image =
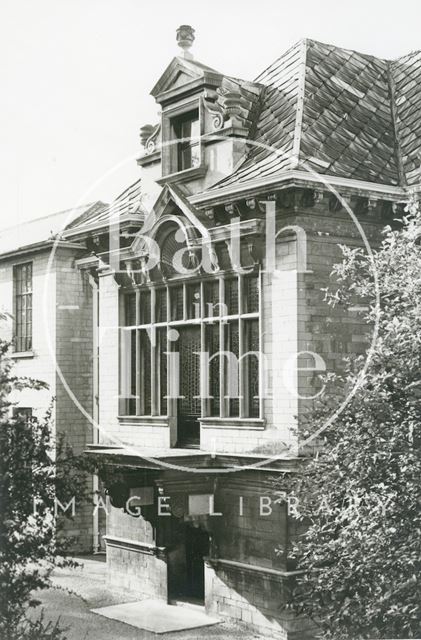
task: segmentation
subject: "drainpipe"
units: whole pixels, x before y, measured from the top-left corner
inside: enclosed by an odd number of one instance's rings
[[[93,375],[92,386],[93,390],[92,405],[93,409],[92,416],[94,423],[98,424],[99,418],[99,346],[98,342],[99,326],[99,293],[98,284],[94,277],[89,273],[89,283],[92,288],[93,327]],[[99,520],[98,509],[94,509],[93,518],[93,554],[100,553],[99,526]],[[98,476],[94,473],[92,483],[93,493],[96,497],[99,487],[99,481]],[[92,428],[92,444],[98,444],[99,440],[99,431],[94,425]]]

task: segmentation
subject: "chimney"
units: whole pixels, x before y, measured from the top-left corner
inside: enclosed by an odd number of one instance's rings
[[[182,56],[186,59],[193,59],[193,55],[189,50],[193,43],[195,38],[194,34],[195,32],[193,28],[189,25],[181,25],[176,32],[176,37],[178,46],[182,49]]]

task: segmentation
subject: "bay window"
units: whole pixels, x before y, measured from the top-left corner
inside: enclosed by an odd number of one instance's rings
[[[206,279],[194,279],[140,286],[137,290],[123,293],[120,366],[121,370],[120,415],[158,416],[179,415],[185,416],[227,418],[260,418],[259,378],[260,358],[259,299],[260,295],[259,272],[243,275],[222,275]],[[169,354],[179,354],[171,360],[178,365],[178,400],[169,390],[174,388],[169,378],[174,375],[170,366]]]

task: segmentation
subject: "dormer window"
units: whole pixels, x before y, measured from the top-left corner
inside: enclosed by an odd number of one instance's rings
[[[176,171],[181,171],[200,166],[200,135],[199,114],[198,110],[194,110],[173,119],[172,124],[173,125],[174,139],[178,140],[177,147],[177,164]]]
[[[202,107],[199,99],[195,98],[187,103],[171,105],[164,108],[162,112],[162,178],[157,180],[157,183],[187,181],[203,176],[206,172],[204,160],[204,146],[200,140],[203,133],[203,118]]]

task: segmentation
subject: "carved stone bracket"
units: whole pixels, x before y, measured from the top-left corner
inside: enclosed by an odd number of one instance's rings
[[[229,203],[224,206],[225,212],[231,217],[240,217],[240,211],[238,205],[234,203]]]
[[[148,156],[158,150],[159,146],[159,138],[162,125],[158,124],[150,130],[151,125],[146,125],[142,127],[140,131],[141,141],[145,149],[145,152]],[[147,137],[148,132],[149,136]]]
[[[315,189],[313,192],[313,198],[314,204],[316,204],[322,202],[324,195],[324,194],[323,190],[319,189]]]
[[[369,197],[367,200],[367,213],[370,215],[374,213],[378,203],[378,199],[377,198]]]
[[[256,198],[248,198],[250,199],[246,199],[245,203],[248,208],[254,211],[255,210],[260,211],[261,209],[259,202]]]
[[[153,125],[147,124],[140,128],[140,139],[142,146],[146,147],[146,144],[148,140],[151,136],[154,131],[155,127]]]
[[[215,217],[214,209],[212,208],[207,208],[209,209],[205,209],[204,212],[205,215],[210,221],[214,221]]]
[[[289,190],[284,190],[280,192],[278,198],[280,207],[284,209],[294,209],[296,206],[296,192],[292,190],[288,189]]]
[[[212,122],[213,129],[216,130],[220,129],[223,127],[226,115],[222,106],[218,101],[218,96],[215,92],[215,95],[210,100],[209,93],[207,96],[203,96],[202,101],[203,106],[206,112],[210,115]]]

